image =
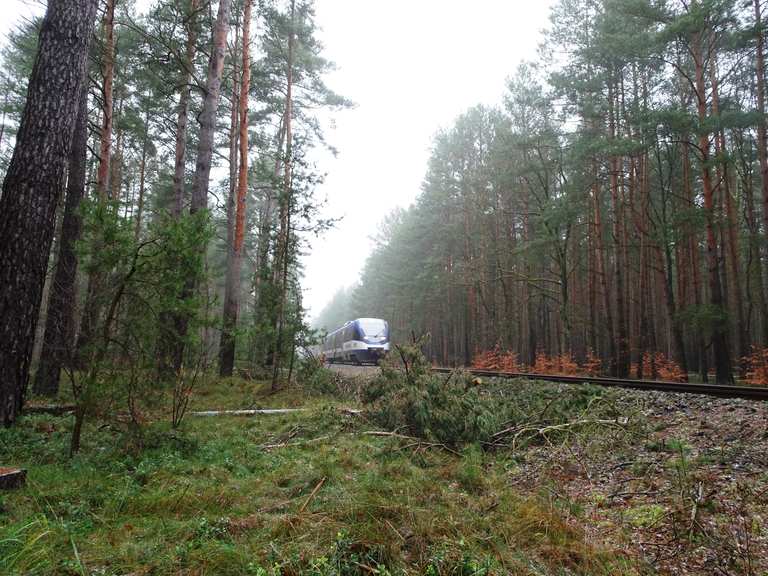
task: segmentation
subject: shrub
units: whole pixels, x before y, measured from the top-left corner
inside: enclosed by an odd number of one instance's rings
[[[391,430],[405,431],[419,437],[451,445],[463,442],[483,441],[496,431],[501,423],[490,399],[479,394],[479,381],[466,372],[457,371],[446,375],[432,373],[429,365],[420,350],[421,341],[409,346],[396,346],[395,357],[383,362],[381,373],[363,392],[363,401],[369,405],[368,413],[374,421]]]
[[[574,360],[570,354],[554,355],[550,357],[540,352],[537,356],[532,371],[539,374],[560,375],[580,375],[584,372]]]
[[[478,353],[473,360],[472,367],[478,369],[493,370],[497,370],[509,372],[520,372],[520,367],[518,360],[518,355],[512,351],[502,351],[498,343],[492,350]]]
[[[363,389],[363,398],[370,419],[389,430],[452,446],[470,443],[482,445],[490,443],[497,432],[521,429],[529,431],[519,438],[521,442],[538,441],[540,428],[586,419],[613,419],[619,416],[608,392],[599,387],[586,385],[566,386],[535,382],[490,379],[487,383],[464,371],[455,371],[447,375],[433,373],[420,351],[420,342],[410,346],[396,346],[394,356],[383,364],[381,374]],[[561,429],[555,428],[546,434],[550,441],[568,433],[567,426]],[[570,357],[564,360],[560,357],[560,368],[572,370]]]
[[[587,351],[586,359],[583,368],[585,373],[590,376],[599,376],[602,372],[602,361],[591,349]]]
[[[300,360],[298,365],[297,376],[298,382],[309,392],[322,395],[329,394],[336,394],[338,390],[337,376],[333,371],[326,369],[319,357],[309,356]]]
[[[687,375],[676,362],[668,358],[662,352],[657,352],[655,355],[655,361],[658,375],[661,380],[680,382],[687,381]]]
[[[751,385],[768,385],[768,348],[763,348],[753,347],[752,352],[749,356],[745,358],[745,362],[748,367],[746,377],[747,383]]]

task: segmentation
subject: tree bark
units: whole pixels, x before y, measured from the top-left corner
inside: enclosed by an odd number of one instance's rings
[[[728,346],[724,313],[722,290],[719,271],[718,248],[715,229],[714,204],[714,195],[709,164],[710,160],[710,146],[708,134],[702,130],[699,136],[699,151],[702,157],[701,171],[706,217],[706,239],[710,305],[714,311],[711,320],[711,339],[715,362],[716,380],[718,384],[729,384],[732,380],[730,352]],[[702,47],[701,33],[694,33],[693,48],[698,119],[703,126],[707,119],[706,89],[704,75],[705,64]]]
[[[191,91],[192,73],[196,51],[197,32],[195,21],[199,0],[190,0],[190,11],[187,21],[187,37],[185,55],[185,60],[182,64],[184,71],[177,112],[177,125],[175,147],[175,155],[173,185],[173,203],[171,213],[175,219],[179,219],[183,210],[185,191],[185,177],[188,117],[188,113]]]
[[[138,242],[141,232],[145,200],[146,186],[147,159],[149,142],[149,106],[147,103],[147,108],[144,119],[144,132],[142,140],[142,149],[140,161],[139,190],[134,232],[134,240]]]
[[[594,181],[592,188],[592,194],[594,221],[593,223],[596,255],[595,256],[596,270],[599,280],[601,289],[605,316],[605,328],[607,332],[610,362],[609,367],[609,373],[615,376],[617,368],[617,350],[613,320],[613,316],[605,263],[601,210],[600,185],[595,168]]]
[[[623,242],[622,203],[620,198],[619,185],[620,158],[613,152],[610,159],[610,189],[613,214],[612,230],[615,257],[614,272],[616,299],[616,328],[617,332],[615,373],[618,377],[625,378],[629,376],[629,353],[624,279],[626,262],[623,252]],[[617,136],[616,124],[617,106],[616,88],[609,89],[609,115],[610,136],[613,141]],[[607,291],[607,285],[602,288]],[[605,297],[609,298],[607,292]]]
[[[216,114],[219,104],[221,89],[221,81],[226,49],[226,38],[228,33],[231,8],[231,0],[220,0],[214,31],[213,40],[205,93],[202,110],[199,117],[200,131],[196,165],[192,186],[190,213],[194,214],[203,210],[207,209],[207,205],[214,140],[216,129]]]
[[[231,254],[232,258],[228,265],[226,278],[224,312],[224,327],[220,352],[220,376],[232,376],[234,365],[236,340],[234,332],[237,325],[240,291],[240,276],[245,229],[246,201],[248,182],[248,96],[250,85],[250,60],[249,56],[250,40],[251,0],[245,0],[242,49],[242,80],[240,85],[239,106],[239,153],[240,157],[235,215],[234,241]]]
[[[285,106],[285,149],[283,191],[280,201],[280,228],[278,248],[278,287],[277,334],[273,366],[272,383],[272,389],[277,390],[282,360],[284,333],[285,307],[287,288],[290,242],[290,221],[292,186],[292,100],[293,76],[295,0],[291,0],[287,68],[286,76],[287,82]]]
[[[88,93],[87,82],[83,82],[68,167],[66,198],[59,247],[59,251],[50,293],[40,364],[37,370],[33,389],[35,393],[47,396],[54,396],[58,394],[61,369],[70,359],[72,341],[74,334],[74,306],[76,291],[77,258],[75,252],[75,244],[80,237],[82,224],[79,209],[80,203],[85,194],[88,129],[88,113],[87,109]]]
[[[102,108],[103,112],[99,158],[99,164],[97,174],[97,195],[103,201],[108,197],[108,185],[110,169],[111,143],[113,127],[113,94],[115,45],[114,38],[114,16],[117,0],[107,0],[105,14],[103,22],[104,34],[104,48],[102,69],[103,73],[103,101]]]
[[[724,130],[720,129],[715,133],[715,152],[718,159],[717,167],[718,187],[724,200],[726,220],[727,258],[731,275],[731,284],[729,294],[736,312],[736,333],[737,355],[742,376],[746,376],[746,370],[745,359],[749,352],[747,328],[744,315],[742,282],[739,258],[737,217],[735,211],[731,189],[729,163],[726,153],[726,140]],[[719,95],[716,58],[713,54],[710,66],[710,81],[712,89],[712,113],[714,117],[719,117]]]
[[[70,152],[97,4],[95,0],[50,0],[41,28],[36,59],[30,79],[27,98],[14,150],[3,185],[3,193],[0,199],[0,421],[7,427],[14,422],[23,404],[29,377],[29,365],[54,227],[56,206],[64,185],[65,169]]]
[[[768,145],[766,135],[765,100],[765,73],[764,38],[762,30],[762,24],[760,0],[754,0],[754,8],[757,39],[755,67],[756,65],[756,75],[758,110],[760,117],[758,124],[758,153],[760,168],[763,203],[764,230],[768,231]]]
[[[199,117],[200,129],[195,172],[192,185],[190,215],[194,215],[207,210],[211,167],[216,126],[216,114],[220,100],[221,84],[226,48],[226,39],[229,28],[231,0],[220,0],[213,36],[203,107]],[[178,373],[182,370],[186,337],[188,328],[188,317],[180,316],[175,320],[174,337],[175,341],[172,354],[174,371]],[[198,288],[199,278],[191,277],[182,291],[182,299],[187,299]],[[199,248],[200,255],[204,255],[206,247],[202,244]]]

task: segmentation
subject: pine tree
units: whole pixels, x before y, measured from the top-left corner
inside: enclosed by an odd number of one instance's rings
[[[37,55],[29,84],[29,89],[13,155],[3,185],[3,193],[0,199],[0,333],[0,420],[6,426],[13,423],[22,407],[29,377],[29,365],[46,268],[53,233],[56,205],[64,187],[64,179],[85,72],[89,43],[96,12],[96,0],[50,0],[41,29]]]

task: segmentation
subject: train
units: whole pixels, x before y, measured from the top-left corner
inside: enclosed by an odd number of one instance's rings
[[[390,351],[389,325],[385,320],[374,318],[359,318],[347,322],[339,328],[331,332],[325,337],[322,347],[323,356],[328,363],[349,362],[357,364],[377,364]]]

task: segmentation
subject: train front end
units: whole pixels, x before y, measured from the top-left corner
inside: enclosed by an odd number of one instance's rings
[[[390,340],[389,327],[387,322],[381,319],[369,318],[360,318],[355,321],[359,339],[356,344],[358,349],[354,351],[355,360],[359,363],[368,363],[377,364],[390,351]]]

